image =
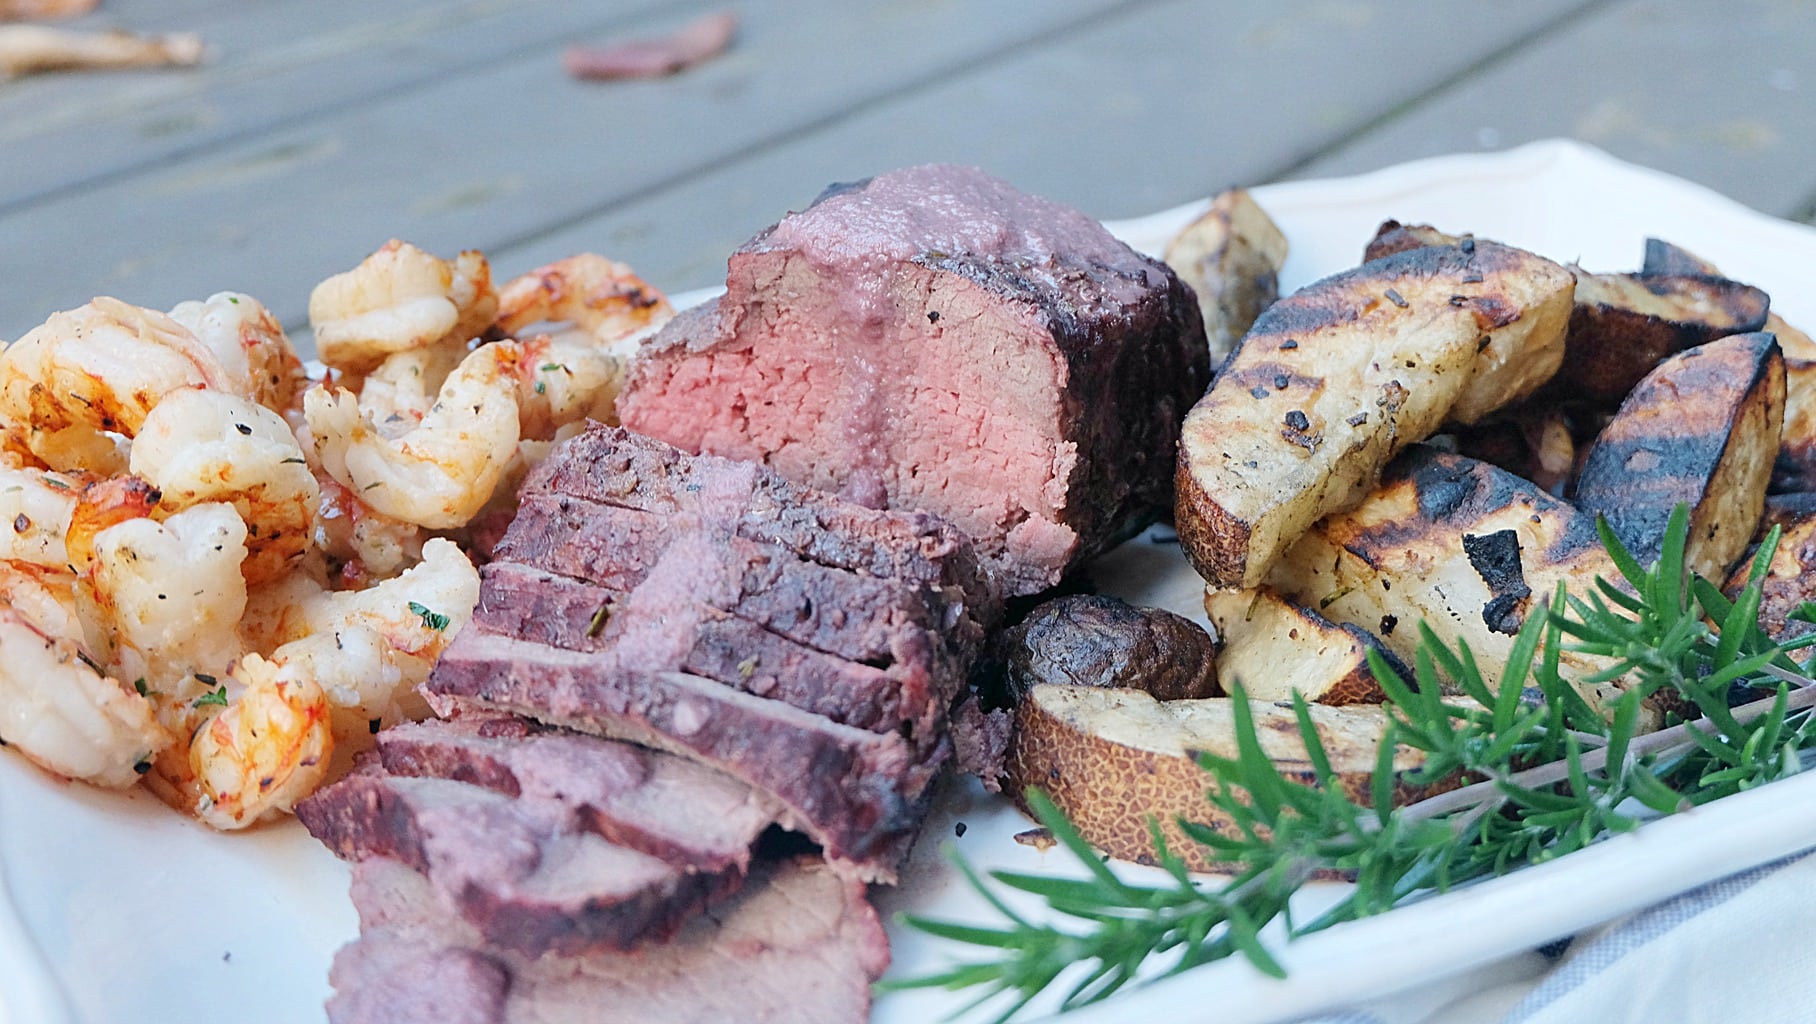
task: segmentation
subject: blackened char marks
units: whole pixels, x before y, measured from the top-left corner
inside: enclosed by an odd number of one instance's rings
[[[1524,618],[1521,610],[1532,592],[1526,581],[1522,567],[1517,533],[1510,528],[1484,535],[1465,534],[1462,538],[1465,553],[1470,563],[1487,587],[1491,596],[1483,609],[1484,622],[1490,630],[1510,635],[1517,633]]]

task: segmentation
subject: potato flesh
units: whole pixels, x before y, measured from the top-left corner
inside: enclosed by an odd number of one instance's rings
[[[1289,700],[1295,691],[1309,700],[1335,705],[1382,700],[1382,692],[1366,659],[1370,644],[1363,638],[1263,587],[1253,591],[1207,590],[1204,603],[1207,615],[1218,632],[1217,672],[1226,685],[1238,682],[1252,700]]]

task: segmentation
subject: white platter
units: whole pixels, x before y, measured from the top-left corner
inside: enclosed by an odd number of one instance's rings
[[[147,1020],[320,1022],[330,956],[355,930],[345,869],[292,822],[246,835],[221,836],[174,816],[148,794],[107,794],[53,780],[14,756],[0,754],[0,1024],[109,1024]],[[1816,844],[1816,774],[1746,793],[1549,864],[1313,936],[1283,951],[1290,979],[1270,980],[1237,961],[1218,964],[1120,996],[1112,1004],[1067,1018],[1080,1024],[1157,1016],[1230,1022],[1279,1020],[1379,996],[1538,945],[1732,872]],[[1816,324],[1816,230],[1770,219],[1694,185],[1624,164],[1574,143],[1545,142],[1499,154],[1431,159],[1349,179],[1287,183],[1254,190],[1293,243],[1283,290],[1353,264],[1378,221],[1390,217],[1476,232],[1600,270],[1637,267],[1646,235],[1669,238],[1767,290],[1791,323]],[[1000,800],[955,786],[929,827],[900,891],[879,895],[882,908],[981,920],[989,915],[938,856],[947,841],[984,868],[1063,869],[1063,855],[1038,853],[1010,839],[1029,823]],[[1170,548],[1137,541],[1096,572],[1105,588],[1196,614],[1198,586]],[[1197,209],[1186,207],[1111,226],[1139,248],[1156,251]],[[929,1021],[954,1004],[950,997],[922,994],[883,999],[876,1021]],[[894,928],[899,971],[912,973],[935,966],[952,949]]]

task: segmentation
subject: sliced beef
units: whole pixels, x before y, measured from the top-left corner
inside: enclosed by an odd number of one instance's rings
[[[374,859],[355,865],[352,893],[361,921],[361,938],[338,952],[329,978],[336,992],[328,1004],[329,1021],[339,1024],[706,1024],[741,1020],[761,1024],[858,1024],[868,1018],[870,985],[885,969],[889,956],[886,935],[860,884],[801,861],[766,868],[742,894],[686,927],[673,942],[628,953],[532,959],[486,948],[467,923],[447,913],[422,877],[397,861]]]
[[[666,938],[710,902],[737,889],[744,875],[735,865],[716,871],[688,871],[652,856],[614,844],[580,826],[558,801],[516,798],[452,779],[399,777],[363,769],[314,794],[297,807],[298,816],[316,837],[345,859],[392,858],[422,872],[446,902],[490,945],[532,957],[628,949],[640,943]]]
[[[691,760],[663,752],[550,727],[514,716],[470,716],[459,719],[400,724],[378,734],[377,752],[384,770],[392,775],[455,779],[503,794],[555,804],[571,815],[578,828],[692,871],[744,870],[758,836],[775,820],[777,810],[742,783]]]
[[[641,353],[617,409],[626,427],[684,448],[763,462],[791,480],[869,505],[931,510],[969,533],[1009,594],[1027,594],[1055,583],[1066,568],[1118,542],[1170,504],[1174,444],[1184,414],[1210,383],[1208,353],[1195,297],[1163,264],[1135,253],[1081,213],[1024,194],[974,169],[926,165],[833,189],[742,247],[731,257],[726,292],[713,313],[678,318]]]
[[[711,531],[693,521],[558,496],[525,497],[516,520],[494,554],[498,560],[516,562],[616,590],[630,591],[652,581],[669,593],[681,592],[811,647],[848,660],[877,665],[942,658],[969,663],[982,632],[958,630],[965,606],[949,606],[931,589],[900,580],[851,572],[806,561],[776,546]]]
[[[757,462],[683,453],[672,445],[619,428],[596,424],[564,444],[529,475],[520,492],[559,494],[670,517],[688,514],[711,528],[750,540],[774,544],[818,564],[935,587],[945,594],[948,604],[962,604],[981,629],[995,622],[1001,599],[980,567],[968,537],[945,520],[925,512],[871,509],[789,481]],[[699,319],[699,307],[681,314],[680,320]]]
[[[958,683],[957,665],[947,665],[936,683],[928,661],[939,662],[934,645],[924,645],[927,656],[891,657],[884,667],[852,661],[808,647],[760,625],[696,600],[686,574],[657,574],[627,594],[514,563],[497,562],[483,569],[485,587],[471,627],[579,652],[605,650],[625,641],[627,657],[635,657],[644,669],[680,671],[701,676],[856,727],[882,732],[903,730],[923,745],[935,742]]]
[[[448,716],[467,708],[500,711],[685,754],[743,781],[787,809],[787,825],[811,836],[840,866],[868,880],[891,881],[925,811],[932,780],[951,750],[943,737],[931,749],[920,748],[899,734],[866,732],[684,672],[645,671],[623,646],[600,652],[573,652],[469,628],[455,637],[423,688],[437,712]]]

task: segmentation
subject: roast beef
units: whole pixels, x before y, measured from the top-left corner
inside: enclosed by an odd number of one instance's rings
[[[578,651],[602,651],[627,638],[645,669],[682,671],[707,678],[847,724],[875,731],[905,730],[923,745],[935,742],[959,676],[954,666],[946,668],[937,687],[927,658],[890,658],[883,667],[838,657],[801,644],[748,620],[698,601],[684,574],[654,576],[627,594],[515,563],[494,562],[483,569],[484,589],[471,628]]]
[[[393,775],[455,779],[508,795],[553,803],[572,815],[576,826],[618,844],[696,871],[744,870],[757,837],[775,820],[776,810],[738,781],[683,757],[550,727],[514,716],[469,716],[397,725],[378,734],[377,752],[384,770]]]
[[[600,652],[571,651],[469,628],[450,644],[423,689],[438,714],[457,715],[467,709],[502,711],[684,754],[733,775],[786,809],[784,825],[810,835],[837,865],[867,880],[892,882],[931,797],[931,783],[951,750],[943,734],[931,747],[919,746],[898,733],[870,733],[685,672],[645,670],[623,646]]]
[[[361,920],[361,938],[338,952],[329,978],[336,992],[327,1005],[332,1024],[720,1024],[731,1020],[759,1024],[857,1024],[868,1018],[870,986],[888,964],[887,938],[860,885],[807,862],[762,867],[743,893],[687,926],[673,942],[628,953],[531,959],[486,947],[467,922],[447,913],[420,875],[394,860],[374,859],[355,865],[352,892]]]
[[[445,901],[490,945],[534,957],[546,954],[577,955],[665,939],[709,902],[735,890],[742,881],[742,870],[729,865],[716,871],[690,871],[641,852],[618,846],[581,827],[558,801],[508,797],[482,787],[448,779],[398,777],[363,769],[313,794],[296,808],[299,817],[315,836],[345,859],[393,858],[424,874]]]
[[[1118,542],[1170,504],[1173,452],[1181,419],[1210,383],[1209,358],[1194,295],[1162,263],[1136,254],[1083,214],[1027,195],[974,169],[925,165],[830,190],[804,212],[791,215],[739,249],[730,260],[726,294],[713,310],[676,318],[640,355],[617,407],[624,426],[684,448],[763,462],[791,480],[872,505],[933,510],[969,533],[1009,594],[1025,594],[1054,584],[1066,568]]]
[[[720,532],[778,546],[819,564],[937,588],[981,626],[989,626],[998,614],[1000,597],[980,570],[969,540],[940,517],[921,512],[870,509],[793,483],[756,462],[684,453],[671,445],[618,428],[596,425],[570,440],[532,471],[521,487],[521,494],[553,493],[670,517],[687,515]]]
[[[848,571],[804,560],[779,547],[713,531],[689,517],[668,517],[561,496],[533,496],[524,499],[516,519],[494,553],[497,560],[521,563],[616,590],[631,590],[649,580],[671,591],[681,588],[699,600],[812,647],[849,660],[886,665],[901,660],[955,659],[969,664],[982,632],[957,628],[967,619],[963,603],[948,604],[935,589],[896,579]]]

